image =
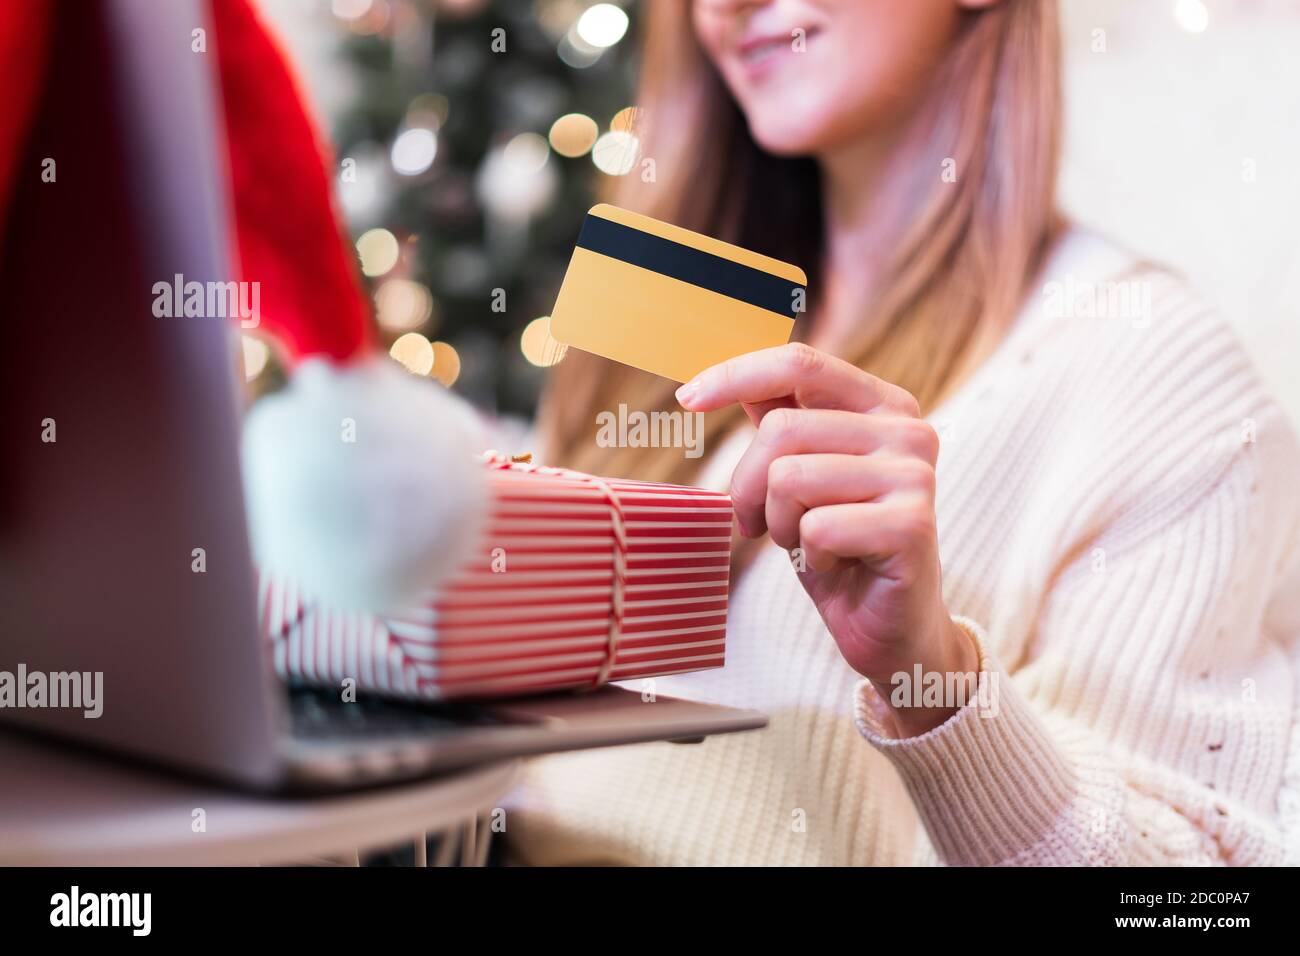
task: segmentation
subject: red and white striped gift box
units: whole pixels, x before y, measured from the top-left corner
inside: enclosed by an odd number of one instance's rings
[[[262,621],[279,675],[333,688],[352,677],[360,689],[427,699],[493,697],[597,686],[605,682],[657,676],[721,666],[724,662],[732,509],[728,495],[694,488],[598,478],[571,471],[510,462],[496,455],[486,462],[492,505],[483,544],[449,582],[412,608],[381,615],[344,611],[298,593],[292,584],[264,574],[261,591]]]

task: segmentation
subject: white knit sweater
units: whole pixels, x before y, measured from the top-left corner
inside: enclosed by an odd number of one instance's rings
[[[764,731],[713,738],[700,745],[648,744],[536,760],[508,815],[508,844],[516,858],[528,863],[773,864],[890,864],[937,861],[953,864],[1300,863],[1300,447],[1227,325],[1171,275],[1137,262],[1094,236],[1076,230],[1061,243],[1012,333],[982,368],[930,418],[942,438],[937,507],[946,604],[976,639],[999,690],[995,717],[971,704],[924,737],[893,740],[873,718],[879,702],[842,659],[781,550],[771,545],[756,560],[732,593],[725,669],[655,681],[655,692],[762,709],[772,718]],[[712,476],[724,482],[747,435],[716,453]],[[1112,314],[1122,292],[1137,292],[1123,316]],[[1096,292],[1103,315],[1091,314],[1086,297]]]

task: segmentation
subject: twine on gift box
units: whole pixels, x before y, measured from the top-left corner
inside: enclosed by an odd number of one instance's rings
[[[493,450],[484,453],[485,462],[490,466],[502,470],[511,470],[569,478],[595,486],[603,493],[610,507],[611,526],[614,540],[613,559],[613,582],[610,620],[605,655],[591,688],[595,689],[607,683],[616,659],[622,630],[625,605],[624,597],[627,581],[627,556],[628,546],[625,519],[617,493],[603,478],[567,469],[544,466],[533,462],[531,454],[508,456]]]

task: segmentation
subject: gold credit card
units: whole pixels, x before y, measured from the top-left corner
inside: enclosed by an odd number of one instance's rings
[[[799,267],[611,205],[599,204],[588,212],[551,316],[550,333],[557,341],[684,383],[706,368],[738,355],[788,342],[796,319],[804,308],[807,279]]]

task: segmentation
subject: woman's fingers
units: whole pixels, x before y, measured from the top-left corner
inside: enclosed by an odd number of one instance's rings
[[[897,456],[916,458],[932,466],[937,459],[938,439],[932,427],[920,419],[895,416],[869,415],[837,410],[775,408],[765,415],[752,442],[733,472],[731,493],[741,534],[755,538],[767,531],[766,512],[769,472],[774,461],[785,456],[812,454],[866,455],[886,451]]]
[[[800,522],[800,542],[808,568],[819,573],[830,571],[842,560],[861,561],[874,566],[883,574],[909,587],[932,562],[937,545],[932,501],[919,493],[887,501],[830,505],[807,510]]]
[[[900,415],[916,417],[920,414],[915,399],[905,390],[863,371],[850,363],[817,350],[803,343],[794,343],[742,355],[706,369],[676,391],[679,402],[690,411],[710,411],[738,402],[753,406],[790,396],[803,407],[848,410],[858,412],[889,411]]]
[[[905,457],[832,454],[811,454],[781,457],[772,462],[769,472],[765,514],[767,527],[773,541],[786,550],[800,546],[800,523],[805,513],[815,508],[833,504],[856,503],[880,500],[896,493],[918,493],[933,500],[934,468],[920,459]]]
[[[742,408],[751,422],[755,427],[759,426],[768,412],[776,408],[795,408],[799,407],[793,397],[788,396],[756,403],[741,403]]]

